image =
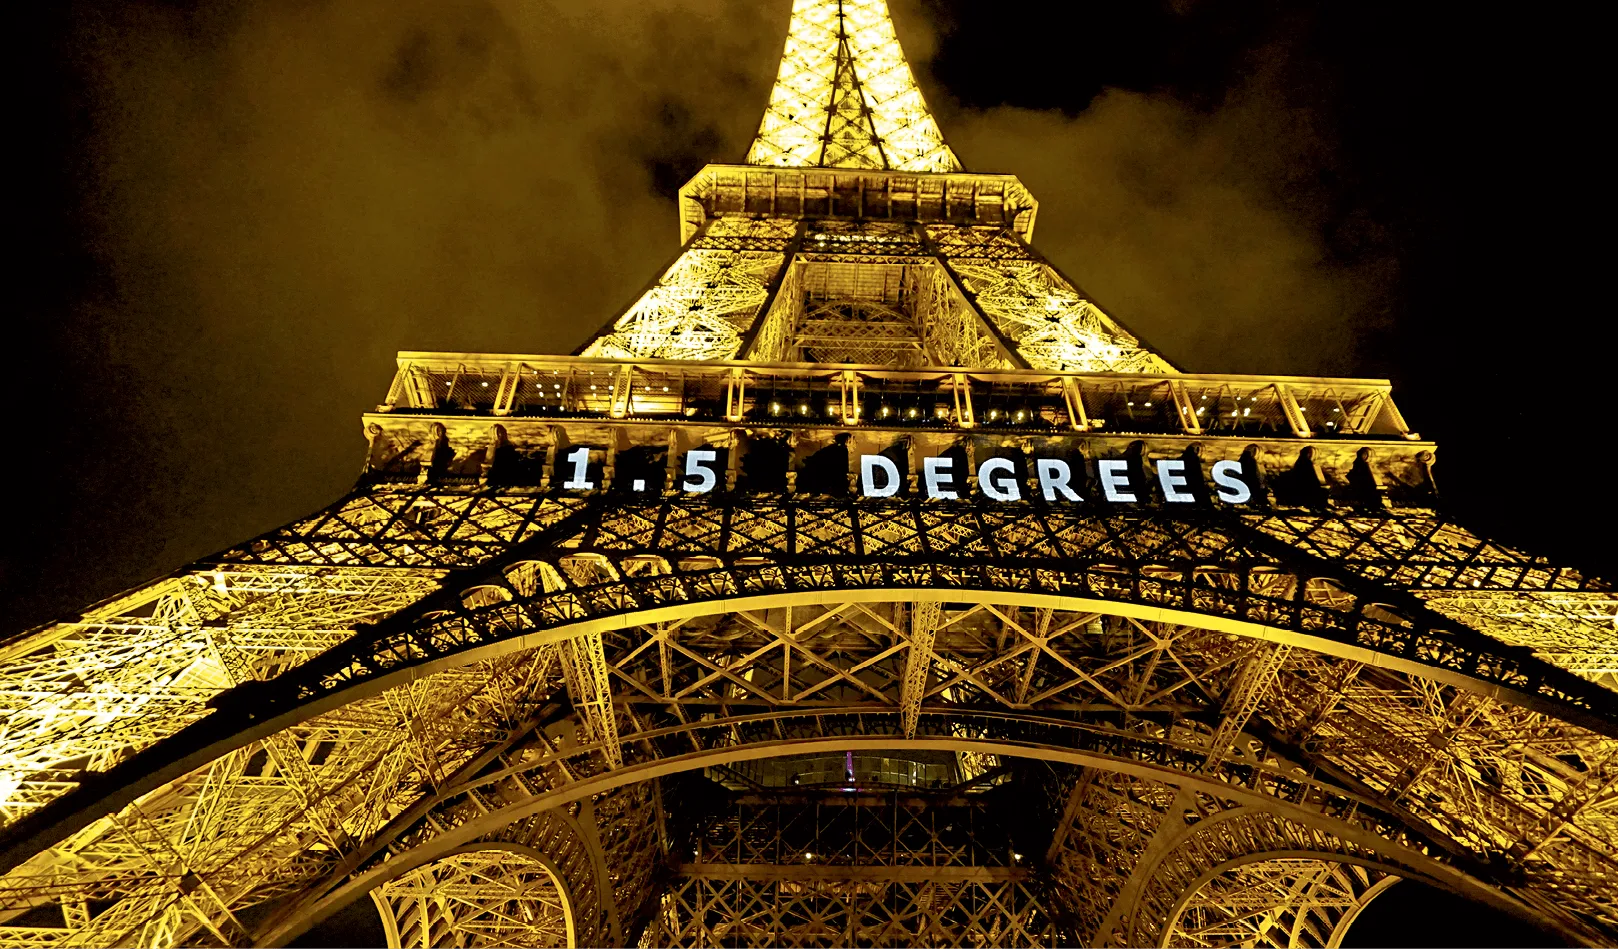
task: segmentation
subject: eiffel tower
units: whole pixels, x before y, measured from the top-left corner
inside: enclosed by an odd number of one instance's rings
[[[5,823],[0,942],[9,946],[283,945],[342,912],[375,909],[390,946],[1205,945],[1337,946],[1364,906],[1401,880],[1423,881],[1524,918],[1577,944],[1618,942],[1618,597],[1602,582],[1471,533],[1440,505],[1430,444],[1408,428],[1383,380],[1186,374],[1153,350],[1033,249],[1037,201],[1014,175],[966,172],[941,136],[900,50],[884,0],[796,0],[779,76],[745,164],[707,166],[679,191],[680,256],[574,356],[403,352],[387,398],[363,419],[369,450],[356,487],[327,509],[0,645],[0,817]]]

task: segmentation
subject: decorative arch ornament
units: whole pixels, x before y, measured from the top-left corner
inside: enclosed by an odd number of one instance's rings
[[[577,945],[573,904],[565,884],[544,852],[518,845],[463,850],[397,876],[371,890],[368,894],[380,913],[389,949],[432,949],[443,946],[471,949],[494,946],[531,946],[537,949],[572,949]]]
[[[1195,945],[1200,946],[1253,945],[1290,949],[1308,947],[1338,948],[1361,911],[1401,877],[1352,863],[1336,861],[1320,856],[1266,856],[1222,866],[1184,899],[1165,931],[1163,946]]]

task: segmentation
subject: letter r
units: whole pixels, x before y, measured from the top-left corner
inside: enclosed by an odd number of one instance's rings
[[[1066,501],[1079,502],[1083,500],[1070,486],[1072,474],[1070,466],[1064,460],[1040,458],[1036,460],[1036,470],[1043,495],[1047,501],[1055,501],[1059,493]]]

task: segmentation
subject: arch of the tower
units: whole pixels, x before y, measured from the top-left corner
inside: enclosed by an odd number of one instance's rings
[[[660,781],[790,755],[940,753],[975,762],[1040,762],[1061,770],[1062,807],[1047,814],[1049,825],[1066,824],[1071,848],[1048,851],[1053,881],[1111,879],[1117,890],[1071,896],[1062,906],[1152,907],[1113,919],[1061,917],[1071,933],[1134,932],[1124,942],[1156,941],[1168,928],[1210,924],[1186,898],[1245,857],[1326,861],[1429,880],[1584,934],[1608,911],[1599,872],[1581,886],[1578,872],[1602,861],[1604,823],[1544,802],[1578,800],[1584,779],[1599,781],[1611,739],[1572,723],[1537,696],[1450,667],[1344,642],[1351,618],[1399,630],[1388,605],[1366,615],[1308,600],[1309,581],[1272,567],[1236,584],[1206,581],[1207,601],[1181,588],[1179,606],[1218,602],[1231,590],[1339,618],[1340,627],[1234,619],[1227,613],[1029,590],[1030,584],[903,584],[869,566],[858,583],[771,593],[771,565],[687,563],[683,598],[653,614],[612,586],[636,579],[662,585],[680,577],[583,550],[546,562],[510,559],[502,573],[463,584],[452,600],[424,601],[409,630],[461,629],[458,650],[334,690],[287,713],[259,694],[265,720],[214,741],[165,780],[6,877],[12,893],[95,892],[95,884],[61,877],[64,848],[104,875],[129,869],[112,858],[131,838],[172,849],[196,883],[184,893],[167,877],[99,883],[125,898],[94,918],[102,934],[164,914],[172,931],[279,940],[361,895],[456,854],[511,843],[535,848],[562,870],[588,942],[630,938],[662,910],[649,904],[671,839],[659,818]],[[1079,841],[1107,840],[1122,823],[1106,806],[1108,781],[1127,783],[1124,798],[1158,786],[1158,816],[1130,865],[1099,876]],[[1270,815],[1238,837],[1251,847],[1170,875],[1163,827],[1239,826],[1199,814],[1211,808]],[[548,631],[506,626],[501,637],[468,636],[467,617],[499,617],[519,606],[527,616],[566,615]],[[1483,867],[1499,851],[1523,853],[1522,877],[1494,881]],[[1316,936],[1327,917],[1291,907],[1275,917]],[[1318,878],[1313,895],[1346,885],[1336,870]],[[1160,581],[1173,592],[1173,578],[1141,572],[1129,589]],[[1508,773],[1496,751],[1503,740],[1519,749]],[[588,603],[612,604],[606,616],[589,616]]]
[[[461,850],[372,888],[369,894],[381,917],[388,949],[430,949],[448,947],[530,946],[539,949],[570,949],[581,944],[576,930],[575,903],[550,857],[529,846],[503,842],[497,846]]]
[[[1362,908],[1399,878],[1421,879],[1521,913],[1524,908],[1470,875],[1329,821],[1296,818],[1231,800],[1214,781],[1194,781],[1176,787],[1114,770],[1076,770],[1083,804],[1064,815],[1071,825],[1051,841],[1044,869],[981,826],[964,835],[951,826],[988,815],[999,803],[934,792],[928,800],[908,800],[892,785],[879,796],[835,794],[819,806],[842,814],[790,829],[804,802],[746,794],[711,822],[687,859],[671,853],[672,878],[632,917],[638,946],[719,946],[790,931],[799,940],[853,933],[872,944],[931,937],[947,945],[993,936],[1009,947],[1081,944],[1108,934],[1126,946],[1184,946],[1226,942],[1291,949],[1336,946]],[[537,852],[507,841],[528,836],[533,818],[523,818],[441,858],[433,846],[410,851],[260,934],[257,943],[272,946],[366,890],[408,927],[404,947],[425,934],[520,932],[536,946],[560,945],[560,914],[515,926],[509,912],[487,912],[513,878],[538,879]],[[1133,854],[1113,830],[1121,803],[1158,816],[1146,853]],[[437,881],[466,881],[470,872],[496,884],[459,907],[411,909],[406,896],[452,896]],[[645,849],[618,850],[607,855],[609,879],[632,874]],[[535,900],[557,906],[557,890],[541,879]],[[980,754],[1016,762],[1004,745],[983,745]],[[917,746],[899,739],[882,750],[914,756]],[[646,805],[646,785],[617,796]],[[618,944],[603,925],[592,944]],[[1115,847],[1105,866],[1093,861],[1104,847]],[[690,771],[713,770],[716,757]],[[617,792],[596,796],[610,806]]]
[[[1148,627],[1194,629],[1264,643],[1226,672],[1253,665],[1255,678],[1266,683],[1293,648],[1418,677],[1554,720],[1597,745],[1610,739],[1611,696],[1601,688],[1457,627],[1418,605],[1381,603],[1355,592],[1351,577],[1311,576],[1306,569],[1239,550],[1229,560],[1153,557],[1156,563],[1013,562],[1002,566],[945,524],[930,525],[961,548],[961,561],[857,562],[800,558],[782,565],[761,557],[669,557],[557,551],[548,560],[510,559],[498,569],[430,598],[269,682],[248,681],[211,701],[218,711],[114,767],[98,785],[73,792],[36,822],[41,845],[106,811],[105,801],[127,800],[221,756],[322,713],[432,673],[552,644],[594,741],[610,743],[616,729],[605,711],[615,675],[626,674],[604,658],[605,639],[619,640],[642,670],[644,695],[658,696],[645,682],[662,676],[665,703],[690,697],[668,690],[668,661],[677,648],[666,632],[699,618],[735,617],[757,642],[746,660],[758,674],[778,677],[777,693],[687,649],[672,661],[701,665],[700,688],[724,682],[773,707],[797,704],[835,684],[861,699],[901,707],[911,719],[929,700],[1032,707],[1096,679],[1051,649],[1038,627],[1059,611],[1090,620],[1113,613],[1150,639]],[[965,616],[1007,623],[993,641],[972,635],[968,654],[949,666],[934,641],[940,628],[967,629],[957,617],[938,629],[918,618],[885,621],[893,642],[871,654],[877,638],[865,636],[853,671],[815,654],[792,611],[808,609],[823,617],[871,613],[860,604],[905,599],[936,603],[946,594]],[[1203,527],[1174,538],[1183,545],[1238,545],[1229,532]],[[1245,723],[1257,701],[1243,684],[1235,693],[1243,710],[1229,728]],[[1074,621],[1058,631],[1068,642],[1081,643],[1091,628]],[[870,531],[903,541],[907,526],[888,520]],[[1097,531],[1088,541],[1115,554],[1116,531]],[[1065,529],[1055,517],[1037,521],[1041,533]],[[1029,620],[1007,619],[1007,610],[1028,610]],[[266,765],[262,754],[246,764],[248,772]],[[998,679],[1021,668],[1015,687]],[[1014,630],[1014,652],[999,655]],[[774,627],[759,614],[779,610]],[[1164,524],[1134,524],[1152,534]],[[1135,711],[1113,694],[1120,711]]]
[[[1328,828],[1291,819],[1263,808],[1234,802],[1214,788],[1169,784],[1089,769],[1076,776],[1048,856],[1058,898],[1075,909],[1075,931],[1091,935],[1090,942],[1114,941],[1127,945],[1239,945],[1314,946],[1339,945],[1361,910],[1400,878],[1424,879],[1420,872],[1332,833]],[[1450,882],[1442,883],[1488,903],[1491,896]]]
[[[614,942],[647,925],[660,870],[655,786],[665,777],[791,755],[904,750],[977,760],[1031,760],[1180,789],[1192,785],[1307,826],[1344,822],[1371,851],[1391,841],[1404,864],[1455,889],[1507,887],[1504,904],[1584,935],[1611,926],[1613,715],[1604,689],[1438,614],[1407,592],[1372,581],[1386,561],[1301,555],[1266,525],[1305,518],[1112,512],[821,498],[632,501],[542,496],[484,496],[449,523],[532,525],[516,544],[480,526],[459,566],[434,593],[416,576],[413,599],[389,574],[307,562],[354,556],[354,545],[272,535],[190,579],[160,583],[145,608],[177,638],[176,716],[107,706],[89,728],[49,731],[106,748],[99,778],[60,781],[54,799],[11,827],[4,895],[15,919],[47,906],[88,941],[162,941],[200,932],[226,943],[284,933],[406,871],[490,841],[532,845],[509,830],[540,822],[573,842],[550,854],[579,908],[577,928]],[[281,622],[292,592],[306,589],[313,623],[353,623],[323,651],[254,661],[241,619],[215,620],[225,608],[251,613],[255,587]],[[343,506],[347,524],[375,512],[410,531],[409,556],[439,556],[414,536],[434,528],[428,514],[382,506],[372,495]],[[342,614],[339,606],[373,594],[388,595],[392,614]],[[1522,873],[1506,882],[1483,869],[1505,852]],[[1068,905],[1122,905],[1118,891],[1068,900]],[[1445,573],[1452,585],[1476,589],[1470,567]],[[1100,932],[1106,919],[1062,922],[1073,932]],[[111,673],[144,669],[138,655],[113,660]],[[273,563],[292,550],[301,565]]]
[[[639,898],[639,908],[621,907],[648,945],[963,944],[972,932],[999,932],[995,944],[1271,945],[1296,947],[1338,945],[1361,909],[1397,879],[1417,879],[1550,925],[1522,903],[1407,838],[1402,843],[1318,810],[1233,785],[1222,775],[1172,774],[1029,742],[891,738],[806,741],[713,750],[659,771],[656,779],[608,773],[582,791],[595,801],[635,799],[646,809],[653,779],[668,787],[682,775],[730,773],[739,762],[779,760],[795,769],[824,751],[880,753],[911,761],[942,748],[986,762],[998,773],[1033,765],[1057,777],[1041,788],[1068,798],[1039,855],[1017,853],[1023,843],[991,825],[1009,798],[895,783],[838,787],[817,798],[795,782],[788,787],[756,786],[717,806],[708,801],[704,827],[682,835],[660,855],[670,869],[664,889],[647,889],[632,871],[645,849],[619,850],[609,856],[620,900]],[[263,936],[266,945],[285,941],[359,893],[388,891],[450,853],[499,845],[530,819],[531,801],[482,814],[456,832],[396,842],[396,855],[308,902]],[[658,822],[675,820],[661,797],[654,803]],[[724,787],[705,780],[700,795],[724,795]]]
[[[1326,854],[1301,852],[1288,854],[1253,854],[1211,869],[1190,892],[1183,893],[1163,929],[1160,945],[1303,947],[1340,947],[1362,910],[1401,878],[1389,869],[1370,864],[1340,860]]]

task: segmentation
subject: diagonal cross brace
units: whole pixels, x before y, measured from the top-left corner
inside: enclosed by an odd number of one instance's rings
[[[914,603],[911,615],[910,642],[902,684],[900,704],[904,736],[908,739],[915,737],[919,714],[934,656],[933,648],[942,613],[941,604],[935,601]]]
[[[1511,857],[1521,860],[1532,856],[1552,841],[1584,812],[1608,798],[1618,785],[1618,752],[1607,758],[1603,763],[1586,774],[1580,782],[1567,790],[1558,802],[1509,849]]]
[[[1259,643],[1235,677],[1224,705],[1221,720],[1210,742],[1208,755],[1204,771],[1217,766],[1229,753],[1236,740],[1273,685],[1292,648],[1290,645]]]
[[[610,769],[622,766],[622,751],[617,729],[607,662],[601,632],[591,632],[576,637],[561,644],[560,655],[570,697],[583,722],[590,740],[599,744]]]

